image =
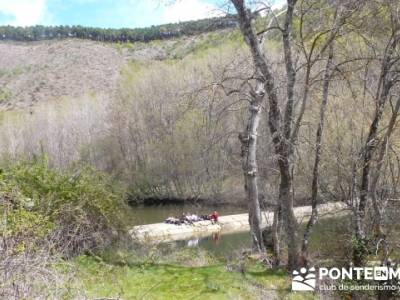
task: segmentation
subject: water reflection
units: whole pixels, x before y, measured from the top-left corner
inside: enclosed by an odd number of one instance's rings
[[[189,248],[198,247],[204,249],[215,256],[223,258],[231,254],[239,249],[248,249],[251,245],[251,241],[250,236],[248,232],[243,232],[241,233],[237,233],[225,234],[215,233],[209,236],[200,239],[194,238],[189,240],[185,240],[166,243],[166,245],[172,248],[191,247]]]
[[[220,237],[220,233],[218,232],[212,234],[212,239],[215,245],[218,245],[219,243]]]
[[[321,219],[316,225],[313,232],[310,243],[310,250],[315,258],[323,259],[328,258],[338,260],[345,259],[350,252],[350,247],[351,224],[348,220],[341,218],[331,218],[329,219]],[[239,251],[245,249],[251,248],[251,238],[249,232],[242,232],[225,234],[215,233],[206,237],[198,239],[194,239],[172,242],[166,244],[169,248],[196,247],[206,250],[213,255],[219,258],[226,258]]]

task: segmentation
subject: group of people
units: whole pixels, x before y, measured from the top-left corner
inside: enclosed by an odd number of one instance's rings
[[[208,215],[199,215],[187,213],[183,213],[181,217],[180,218],[174,217],[168,217],[165,221],[165,223],[178,225],[185,224],[192,224],[195,222],[197,222],[205,220],[211,220],[213,223],[218,222],[219,215],[217,211],[214,211],[212,214]]]

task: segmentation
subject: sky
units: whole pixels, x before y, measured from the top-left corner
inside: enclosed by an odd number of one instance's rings
[[[153,25],[200,19],[223,15],[226,8],[222,5],[227,1],[219,0],[0,0],[0,25],[28,26],[33,25],[77,25],[107,28],[130,28],[145,27]],[[277,6],[284,0],[273,0]]]

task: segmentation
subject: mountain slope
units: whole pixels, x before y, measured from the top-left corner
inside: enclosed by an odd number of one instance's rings
[[[124,62],[123,57],[114,47],[89,41],[64,40],[62,41],[26,43],[0,43],[0,84],[3,96],[0,103],[0,109],[26,108],[45,101],[61,99],[63,96],[76,97],[84,93],[94,91],[98,93],[111,95],[115,90],[116,83],[120,69]]]
[[[144,43],[139,42],[133,43],[107,43],[78,39],[68,39],[33,42],[0,42],[0,110],[25,109],[49,101],[57,101],[65,97],[76,98],[88,93],[110,97],[114,97],[118,87],[119,76],[123,67],[130,61],[146,61],[170,59],[179,59],[191,53],[219,45],[230,39],[237,38],[236,31],[232,29],[225,29],[219,31],[174,39]]]

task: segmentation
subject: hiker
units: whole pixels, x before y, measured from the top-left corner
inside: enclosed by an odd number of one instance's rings
[[[219,215],[217,211],[214,211],[210,216],[211,221],[214,223],[218,222]]]

